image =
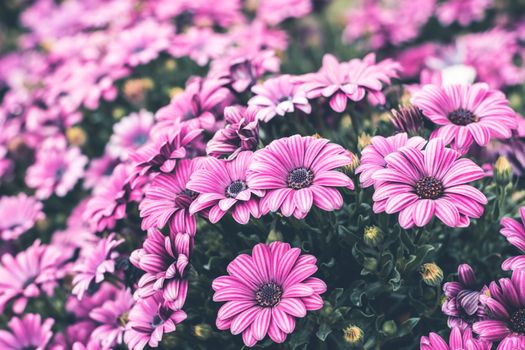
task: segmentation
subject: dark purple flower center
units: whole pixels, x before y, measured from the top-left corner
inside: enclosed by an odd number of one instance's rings
[[[22,350],[35,350],[38,348],[35,346],[27,346],[21,349]]]
[[[518,333],[522,335],[525,335],[525,309],[520,309],[515,312],[512,315],[510,319],[510,327],[513,332]]]
[[[182,208],[188,208],[198,195],[198,193],[190,190],[188,189],[184,189],[175,199],[175,203],[177,207]]]
[[[272,307],[276,305],[280,302],[282,295],[282,289],[279,285],[274,282],[268,282],[270,283],[263,284],[257,291],[255,295],[255,299],[257,304],[262,307]]]
[[[151,326],[156,328],[157,327],[161,325],[167,320],[169,319],[172,313],[173,312],[169,309],[165,307],[160,307],[159,311],[158,312],[153,318],[151,324]]]
[[[441,181],[431,176],[425,176],[416,182],[415,190],[417,195],[422,199],[436,199],[441,197],[444,191],[444,187]]]
[[[477,116],[475,116],[473,112],[470,111],[463,108],[458,108],[448,114],[448,119],[454,124],[463,126],[475,122],[479,121],[478,120]]]
[[[305,188],[311,185],[313,180],[314,175],[311,170],[303,167],[301,167],[293,170],[289,173],[287,179],[287,183],[288,187],[298,190],[299,189]]]
[[[148,142],[148,134],[144,133],[140,133],[134,136],[133,141],[132,141],[135,146],[141,146],[146,143],[147,140]]]
[[[241,180],[238,180],[233,182],[226,188],[225,193],[226,197],[233,198],[234,198],[241,192],[247,189],[247,186],[245,182]]]

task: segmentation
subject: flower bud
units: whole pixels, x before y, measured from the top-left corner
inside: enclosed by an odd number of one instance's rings
[[[376,226],[368,226],[364,228],[364,233],[363,235],[365,244],[366,244],[371,247],[376,247],[383,242],[384,236],[381,230]]]
[[[365,257],[364,260],[363,267],[368,271],[376,271],[377,267],[378,267],[378,263],[377,259],[370,257]]]
[[[153,89],[154,85],[153,79],[145,78],[138,79],[131,79],[126,81],[123,88],[124,94],[127,100],[136,105],[143,105],[145,101],[147,91]]]
[[[355,325],[350,325],[343,330],[344,336],[345,341],[351,345],[356,345],[360,344],[363,340],[364,334],[363,330],[359,327]]]
[[[442,269],[434,263],[426,263],[421,266],[420,272],[424,283],[430,286],[435,287],[441,285],[444,277]]]
[[[68,142],[72,145],[77,146],[81,146],[85,144],[87,137],[87,136],[85,132],[81,127],[76,126],[72,127],[71,127],[66,130],[66,135]]]
[[[511,182],[512,178],[512,166],[506,157],[500,156],[497,160],[494,166],[494,178],[497,184],[504,186]]]
[[[364,149],[367,146],[371,144],[372,137],[368,134],[366,133],[362,133],[358,138],[358,147],[360,151]]]
[[[396,322],[392,320],[387,320],[389,321],[384,322],[382,326],[382,331],[386,334],[390,336],[391,336],[398,332],[396,331],[398,330]]]
[[[283,240],[283,236],[281,232],[275,229],[271,229],[267,237],[266,243],[268,243],[268,244],[275,241],[281,241]]]
[[[194,332],[195,336],[204,340],[207,340],[212,334],[212,329],[210,325],[203,323],[202,323],[194,326]]]

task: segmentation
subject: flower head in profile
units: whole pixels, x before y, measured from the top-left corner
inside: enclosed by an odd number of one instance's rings
[[[42,211],[43,206],[41,202],[32,197],[30,197],[23,193],[16,196],[8,196],[0,197],[0,211],[1,215],[0,226],[0,238],[4,240],[9,240],[16,239],[23,233],[32,228],[36,221],[45,217],[45,215]]]
[[[165,303],[170,305],[174,309],[181,309],[185,301],[187,292],[188,284],[186,277],[186,268],[188,267],[190,254],[193,248],[193,237],[186,233],[172,233],[166,236],[162,232],[154,228],[148,231],[148,235],[141,249],[135,250],[131,255],[130,260],[133,265],[146,272],[140,279],[138,283],[138,288],[135,293],[136,298],[146,298],[158,292],[162,294]]]
[[[214,135],[212,139],[208,142],[206,150],[207,154],[214,157],[228,156],[228,159],[233,159],[242,151],[254,151],[257,147],[259,139],[259,125],[256,116],[258,111],[257,107],[250,107],[246,108],[239,106],[229,106],[224,109],[224,117],[226,124],[223,128],[218,130]]]
[[[186,159],[180,160],[172,173],[160,174],[155,177],[145,192],[145,198],[140,202],[139,207],[140,214],[142,221],[141,228],[145,230],[152,228],[162,228],[169,224],[171,232],[187,232],[193,234],[196,232],[196,216],[190,213],[189,209],[198,194],[186,187],[191,175],[202,165],[202,159],[197,158],[195,159]]]
[[[108,153],[114,157],[124,160],[128,158],[130,153],[140,148],[148,141],[150,132],[153,125],[153,114],[145,110],[142,110],[136,113],[132,113],[124,118],[113,126],[113,133],[108,144]]]
[[[490,350],[493,345],[489,342],[482,341],[473,337],[472,331],[470,329],[462,330],[458,327],[454,327],[451,332],[448,343],[440,336],[436,333],[430,333],[429,336],[422,336],[420,343],[420,350]]]
[[[500,233],[506,237],[507,241],[513,245],[518,248],[523,252],[525,252],[525,205],[519,209],[521,222],[511,218],[506,217],[501,220],[502,229],[501,229]],[[518,256],[510,257],[503,262],[502,267],[503,270],[525,269],[525,255],[520,255]]]
[[[276,343],[284,342],[288,334],[292,333],[295,327],[295,318],[305,317],[308,311],[320,309],[323,305],[323,301],[320,295],[326,291],[326,284],[321,280],[311,276],[317,271],[316,260],[313,255],[302,255],[299,248],[291,248],[289,244],[277,241],[269,245],[259,244],[255,246],[251,255],[243,254],[234,259],[227,267],[228,275],[219,277],[213,281],[212,287],[215,292],[213,300],[217,302],[227,302],[219,309],[216,323],[218,328],[222,330],[230,329],[233,335],[242,334],[244,343],[248,346],[253,346],[267,335]]]
[[[53,336],[53,333],[51,329],[54,323],[54,319],[50,318],[43,320],[39,314],[27,314],[23,316],[23,318],[14,317],[7,323],[10,331],[4,330],[0,330],[0,348],[4,350],[23,350],[28,349],[43,350],[47,349],[48,344]]]
[[[265,190],[266,194],[261,200],[261,213],[280,211],[283,215],[288,217],[292,215],[299,219],[305,217],[314,205],[326,211],[331,211],[341,208],[343,204],[343,197],[336,188],[341,186],[352,190],[354,186],[349,177],[336,169],[352,163],[354,155],[339,145],[331,143],[326,139],[296,135],[276,140],[263,149],[255,153],[250,166],[247,179],[247,185],[252,190]]]
[[[246,151],[240,153],[235,159],[230,161],[222,160],[211,157],[207,159],[202,168],[198,170],[192,175],[190,180],[187,185],[188,189],[199,194],[190,207],[190,213],[194,214],[204,209],[210,208],[209,215],[209,221],[216,224],[230,209],[234,219],[241,224],[246,224],[251,216],[258,219],[261,215],[258,198],[264,195],[264,190],[253,190],[249,188],[246,181],[247,173],[253,157],[253,152]]]
[[[111,233],[108,237],[100,239],[97,243],[90,246],[83,247],[80,257],[73,267],[74,276],[72,294],[77,295],[79,299],[82,299],[84,294],[90,287],[93,281],[97,284],[101,283],[104,279],[106,273],[110,274],[115,272],[115,266],[116,258],[120,255],[114,249],[124,242],[124,239],[115,240],[115,233]]]
[[[454,147],[461,151],[466,152],[474,141],[481,146],[486,146],[492,138],[506,139],[512,137],[512,130],[517,128],[515,113],[508,105],[508,101],[502,92],[491,89],[483,82],[470,85],[448,85],[444,86],[426,85],[412,97],[412,103],[420,109],[426,117],[440,127],[432,133],[432,138],[442,138],[446,144],[452,143]]]
[[[459,159],[460,155],[457,151],[445,147],[443,140],[439,139],[430,140],[424,150],[412,147],[405,147],[385,157],[387,164],[385,169],[377,170],[372,176],[376,184],[373,200],[383,205],[373,207],[376,213],[384,211],[389,214],[399,213],[399,225],[405,229],[415,226],[422,227],[428,224],[435,214],[442,222],[451,227],[467,227],[470,223],[470,218],[479,218],[483,213],[487,199],[484,194],[474,187],[467,184],[485,177],[484,170],[469,159]]]
[[[467,264],[463,264],[458,267],[458,281],[444,283],[443,291],[447,299],[442,306],[442,310],[448,317],[448,324],[450,328],[457,327],[461,329],[470,328],[473,323],[483,319],[486,314],[485,308],[480,301],[480,295],[487,292],[488,288],[484,285],[480,290],[473,268]]]
[[[165,333],[170,333],[176,330],[176,325],[185,320],[187,316],[185,312],[181,310],[173,310],[166,305],[161,293],[157,293],[147,298],[138,300],[129,313],[124,336],[124,341],[130,350],[143,350],[146,344],[153,348],[158,347]]]
[[[418,148],[423,148],[426,142],[427,141],[420,137],[415,137],[409,138],[406,133],[400,133],[390,137],[374,136],[371,140],[371,144],[364,148],[361,153],[360,164],[356,170],[356,174],[360,174],[360,182],[362,187],[371,187],[375,182],[372,176],[376,171],[385,168],[387,164],[385,157],[401,148],[406,146]]]
[[[311,113],[311,106],[307,100],[306,95],[294,81],[294,77],[287,75],[282,75],[278,77],[266,80],[263,84],[254,86],[251,91],[256,95],[248,101],[248,105],[260,107],[257,113],[257,119],[267,123],[277,115],[283,116],[287,113],[291,113],[298,109],[307,114]]]
[[[522,349],[525,345],[525,290],[523,286],[525,282],[525,270],[515,270],[510,278],[501,278],[498,283],[492,281],[489,287],[490,296],[485,295],[481,295],[480,300],[486,307],[489,312],[487,319],[474,323],[472,327],[473,331],[479,335],[479,339],[493,342],[500,341],[498,349],[502,350],[511,349]]]

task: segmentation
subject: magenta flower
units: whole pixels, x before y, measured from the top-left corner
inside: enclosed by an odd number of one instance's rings
[[[186,233],[172,233],[166,237],[161,231],[154,228],[148,231],[148,235],[141,249],[135,250],[131,255],[130,260],[133,265],[146,272],[140,279],[138,283],[138,288],[135,293],[135,298],[146,298],[158,292],[161,292],[165,304],[176,310],[181,309],[184,304],[187,294],[188,282],[186,278],[186,268],[188,267],[190,254],[193,249],[193,237]]]
[[[470,217],[478,218],[482,215],[487,199],[484,194],[474,187],[466,184],[472,181],[478,180],[484,177],[484,173],[481,168],[469,159],[459,159],[460,154],[454,150],[445,147],[442,139],[434,139],[429,142],[424,150],[412,147],[405,147],[385,157],[387,165],[385,169],[375,171],[372,177],[377,185],[373,197],[373,201],[382,201],[383,205],[373,207],[376,213],[384,211],[389,214],[399,213],[399,225],[406,229],[415,226],[422,227],[428,224],[434,215],[447,225],[453,227],[467,227],[470,223]]]
[[[126,330],[124,336],[124,341],[130,350],[142,350],[147,345],[154,348],[158,346],[165,333],[169,333],[175,331],[176,325],[183,321],[187,316],[185,312],[181,310],[175,311],[166,306],[161,293],[157,293],[148,298],[139,300],[131,310],[128,317],[129,321],[126,325]]]
[[[276,25],[288,18],[298,18],[306,16],[311,12],[313,7],[311,0],[260,0],[257,12],[257,17],[272,25]]]
[[[74,187],[77,182],[84,174],[84,168],[88,161],[87,157],[83,155],[77,147],[67,148],[66,144],[64,139],[48,139],[37,152],[36,157],[36,162],[28,168],[25,181],[28,187],[36,189],[36,196],[41,199],[46,199],[54,193],[59,197],[63,197]]]
[[[228,37],[223,34],[217,33],[209,28],[202,28],[192,27],[186,32],[175,36],[168,50],[171,55],[178,58],[185,57],[189,57],[199,65],[203,66],[207,65],[210,60],[217,58],[224,54],[229,43]]]
[[[218,222],[230,209],[234,220],[241,224],[247,224],[251,215],[255,218],[260,218],[261,214],[259,207],[259,201],[255,196],[261,197],[264,196],[264,190],[254,190],[250,189],[246,182],[246,176],[253,157],[253,152],[240,152],[237,157],[232,161],[220,160],[212,157],[208,158],[202,168],[193,173],[190,180],[187,185],[188,189],[199,194],[190,207],[190,213],[194,214],[204,209],[211,208],[209,212],[209,220],[213,223]]]
[[[208,155],[215,157],[228,156],[228,159],[233,159],[242,151],[252,151],[256,150],[259,138],[259,125],[256,116],[258,111],[257,107],[250,107],[246,108],[239,106],[229,106],[224,109],[224,116],[226,124],[223,128],[218,130],[214,135],[212,139],[208,142],[206,150]]]
[[[455,282],[448,282],[443,285],[443,291],[447,299],[442,305],[442,312],[448,316],[448,326],[451,328],[458,327],[462,330],[470,328],[473,323],[483,319],[486,315],[486,310],[480,301],[480,295],[488,292],[488,288],[484,286],[479,290],[475,274],[472,268],[467,264],[461,264],[458,268],[458,273],[459,281]]]
[[[332,54],[326,54],[323,58],[323,63],[321,69],[316,73],[307,74],[300,79],[303,81],[302,87],[306,92],[308,98],[315,98],[324,97],[330,100],[330,107],[337,112],[343,112],[346,108],[348,100],[359,101],[363,99],[368,91],[369,98],[377,104],[385,104],[385,98],[381,91],[384,84],[389,84],[392,78],[397,77],[397,71],[401,68],[398,64],[390,60],[386,60],[376,65],[374,53],[367,55],[363,60],[359,59],[353,59],[347,62],[340,63]]]
[[[67,269],[66,262],[70,257],[63,254],[59,247],[51,245],[41,245],[40,240],[36,240],[30,247],[14,256],[8,253],[4,253],[1,258],[0,271],[0,312],[4,311],[5,306],[9,301],[13,301],[13,312],[22,314],[29,299],[40,296],[44,292],[50,297],[53,293],[54,289],[57,285],[57,281],[65,276]]]
[[[89,288],[93,281],[97,284],[101,283],[104,279],[104,274],[108,273],[111,274],[115,272],[115,261],[119,254],[114,249],[124,242],[123,238],[116,241],[114,232],[107,237],[100,239],[97,243],[91,246],[84,247],[78,260],[73,267],[74,276],[72,294],[77,295],[78,299],[82,299],[84,294]]]
[[[511,218],[506,217],[501,220],[502,229],[500,231],[501,234],[507,238],[508,242],[518,248],[523,252],[525,252],[525,206],[519,209],[520,216],[521,218],[521,222]],[[505,260],[502,265],[503,270],[525,269],[525,255],[520,255],[518,256],[512,257]]]
[[[497,350],[523,349],[525,344],[525,290],[523,286],[525,282],[525,271],[521,270],[515,270],[510,278],[501,278],[498,283],[492,281],[489,287],[490,292],[490,296],[485,295],[481,295],[480,300],[487,308],[490,316],[485,320],[480,321],[473,324],[473,331],[478,334],[480,339],[486,341],[501,341]]]
[[[124,118],[113,126],[113,133],[108,144],[108,153],[114,157],[124,160],[128,159],[130,153],[142,147],[149,139],[150,131],[153,125],[153,114],[145,110],[142,110],[136,113],[132,113]]]
[[[94,187],[102,181],[109,177],[113,172],[116,166],[120,163],[120,160],[106,154],[105,154],[99,158],[96,158],[91,161],[84,175],[83,188],[90,189]]]
[[[268,123],[275,115],[283,116],[287,113],[291,113],[298,109],[307,114],[311,113],[311,106],[307,100],[305,92],[300,89],[298,85],[294,83],[294,78],[289,75],[282,75],[278,77],[266,80],[262,85],[255,85],[251,90],[256,95],[248,101],[248,105],[260,107],[257,113],[257,119]]]
[[[127,314],[135,303],[132,295],[129,289],[119,289],[113,299],[105,301],[101,306],[95,308],[90,311],[89,316],[91,319],[97,322],[97,326],[91,335],[92,339],[97,340],[101,345],[101,349],[108,349],[114,347],[117,343],[122,345],[125,327],[125,319]]]
[[[485,11],[493,5],[493,0],[448,0],[438,6],[436,10],[436,13],[439,20],[443,25],[447,26],[457,21],[461,26],[466,26],[475,21],[479,21],[483,19],[485,15]]]
[[[11,332],[4,330],[0,330],[0,347],[4,350],[23,350],[27,349],[44,350],[46,349],[53,335],[51,328],[55,321],[51,318],[47,318],[42,322],[41,316],[37,314],[27,314],[20,318],[14,317],[9,321],[8,326]]]
[[[189,210],[190,206],[198,194],[188,189],[187,184],[191,176],[202,164],[202,159],[184,159],[179,161],[173,172],[168,174],[160,174],[155,177],[145,192],[145,197],[139,204],[140,217],[142,218],[141,228],[145,230],[152,228],[162,228],[169,223],[171,232],[187,232],[193,235],[196,231],[196,217]]]
[[[323,299],[319,296],[327,290],[326,285],[322,280],[310,276],[317,271],[316,258],[311,255],[301,255],[300,249],[291,247],[288,243],[274,242],[269,245],[263,244],[257,244],[253,249],[252,255],[242,254],[235,258],[227,267],[228,275],[219,277],[213,281],[212,287],[215,292],[213,300],[217,302],[227,302],[219,309],[216,323],[218,328],[222,330],[230,329],[232,334],[236,335],[242,333],[244,343],[249,347],[253,346],[267,335],[276,343],[283,343],[288,334],[292,333],[295,327],[295,317],[305,317],[308,311],[319,310],[323,305]]]
[[[30,197],[23,193],[21,193],[16,196],[8,196],[0,197],[0,211],[1,215],[0,226],[0,238],[4,240],[11,240],[16,239],[25,232],[33,227],[36,221],[44,218],[45,214],[42,212],[43,204],[33,197]]]
[[[457,327],[452,328],[452,329],[448,343],[436,333],[430,333],[428,337],[425,336],[421,338],[420,345],[420,350],[490,350],[493,345],[489,342],[485,342],[474,338],[470,329],[462,330]]]
[[[356,174],[360,174],[360,185],[365,188],[372,186],[375,182],[372,176],[376,171],[385,168],[387,164],[385,157],[390,154],[397,151],[403,147],[407,146],[422,149],[427,141],[420,137],[416,137],[408,138],[407,133],[400,133],[386,138],[382,136],[374,136],[371,141],[371,144],[364,148],[361,153],[360,164],[356,170]]]
[[[515,112],[508,106],[508,102],[503,93],[489,88],[487,84],[479,83],[471,85],[451,85],[443,86],[427,85],[421,90],[415,93],[412,99],[412,103],[421,109],[424,115],[440,127],[432,133],[432,138],[440,137],[448,144],[453,143],[454,147],[465,152],[475,140],[479,146],[486,146],[491,138],[511,138],[512,130],[516,128]]]
[[[352,163],[353,155],[339,145],[331,143],[326,139],[295,135],[290,137],[275,140],[265,148],[255,153],[250,166],[247,181],[248,187],[252,190],[264,190],[268,192],[260,201],[262,213],[281,211],[283,215],[288,217],[292,215],[299,219],[304,218],[308,213],[313,205],[327,211],[331,211],[341,208],[343,204],[343,197],[335,187],[345,187],[352,190],[354,186],[349,177],[336,169]]]

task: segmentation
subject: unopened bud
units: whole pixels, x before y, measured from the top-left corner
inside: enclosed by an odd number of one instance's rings
[[[382,231],[376,226],[368,226],[364,228],[364,233],[363,235],[365,244],[366,244],[371,247],[376,247],[383,242],[384,237]]]
[[[343,332],[345,341],[351,345],[356,345],[360,344],[363,340],[364,336],[364,334],[363,330],[359,327],[355,325],[350,325],[344,329]]]
[[[442,269],[434,263],[426,263],[421,266],[420,272],[423,280],[427,285],[435,287],[441,285],[444,277]]]
[[[497,160],[494,166],[494,178],[496,182],[500,185],[506,185],[511,182],[512,178],[512,166],[506,157],[500,156]]]

